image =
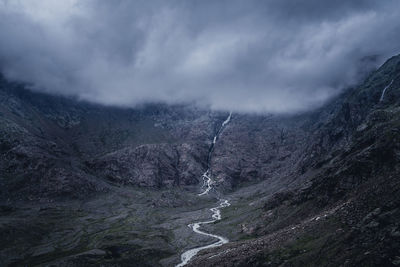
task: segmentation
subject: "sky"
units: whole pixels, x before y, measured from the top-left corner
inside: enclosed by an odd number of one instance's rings
[[[335,1],[307,0],[168,0],[113,0],[0,0],[0,71],[9,79],[28,83],[33,90],[76,97],[83,100],[108,105],[131,107],[144,103],[193,104],[217,110],[229,110],[239,112],[290,113],[306,111],[320,106],[333,97],[361,81],[366,74],[400,51],[400,0],[339,0]]]

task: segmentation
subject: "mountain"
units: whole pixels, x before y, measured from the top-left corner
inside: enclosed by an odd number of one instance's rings
[[[194,234],[186,225],[206,218],[219,193],[232,204],[221,210],[222,219],[203,227],[208,232],[219,233],[231,241],[223,246],[202,251],[189,262],[187,266],[361,266],[388,266],[400,264],[399,188],[400,130],[400,55],[390,59],[358,86],[347,90],[318,110],[296,115],[267,115],[233,114],[229,123],[219,130],[228,113],[205,110],[185,105],[169,106],[157,103],[132,109],[100,106],[74,99],[31,92],[23,85],[0,78],[0,200],[1,224],[0,259],[3,265],[74,266],[102,265],[107,266],[170,266],[178,263],[180,255],[185,250],[212,242],[212,238]],[[202,175],[210,167],[216,192],[198,197],[203,182]],[[215,146],[212,139],[218,133]]]
[[[206,157],[209,137],[212,133],[214,120],[218,120],[218,116],[212,116],[210,112],[180,107],[168,107],[160,105],[148,106],[134,110],[102,107],[69,99],[33,93],[16,84],[9,83],[2,78],[1,83],[1,146],[2,166],[3,198],[57,198],[61,196],[72,197],[109,190],[108,182],[156,187],[172,184],[197,184],[196,172],[203,167],[199,157]],[[130,172],[124,167],[130,164],[142,164]],[[132,162],[121,162],[129,157]],[[167,173],[156,173],[165,169]],[[149,173],[141,173],[147,168]]]
[[[399,198],[400,122],[400,56],[389,59],[380,69],[373,73],[359,86],[348,91],[321,109],[296,119],[290,124],[299,126],[282,131],[283,135],[278,150],[273,152],[263,149],[262,159],[272,159],[287,146],[293,148],[282,154],[276,167],[271,162],[268,169],[276,172],[264,178],[265,182],[256,185],[253,189],[243,188],[233,194],[238,206],[226,208],[226,222],[221,222],[220,231],[236,222],[242,227],[235,234],[242,235],[242,239],[204,254],[194,260],[191,265],[220,266],[337,266],[391,266],[400,264],[399,251]],[[271,147],[276,144],[279,136],[277,129],[284,128],[272,126],[275,130],[275,139],[265,133],[253,138],[247,133],[250,141],[267,136]],[[258,166],[259,171],[269,165],[264,163]],[[269,126],[259,124],[264,131]],[[281,181],[288,181],[288,185],[283,185]],[[232,166],[225,162],[222,166]],[[237,131],[231,126],[231,132]]]

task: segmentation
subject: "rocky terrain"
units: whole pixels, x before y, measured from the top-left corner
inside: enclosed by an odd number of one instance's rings
[[[223,266],[362,266],[394,266],[400,264],[399,245],[399,211],[400,110],[399,106],[400,86],[400,57],[394,57],[387,62],[361,85],[348,91],[330,104],[315,112],[301,116],[295,120],[301,126],[292,133],[287,129],[287,138],[281,142],[287,146],[281,146],[279,151],[283,155],[274,161],[274,155],[280,155],[264,149],[260,152],[254,147],[252,152],[264,153],[262,159],[272,159],[268,165],[278,172],[264,178],[260,184],[239,189],[232,196],[233,205],[226,210],[226,222],[221,222],[220,231],[238,237],[237,241],[204,254],[196,258],[190,265]],[[240,177],[243,173],[230,171],[229,179],[243,181]],[[382,99],[382,91],[389,83],[391,85]],[[276,142],[279,136],[276,132],[271,143]],[[257,160],[249,160],[246,169]],[[220,172],[229,173],[230,169],[224,168]],[[225,163],[224,166],[238,166]],[[265,124],[261,129],[269,129]],[[229,141],[227,136],[223,142]],[[249,140],[257,140],[253,137]]]
[[[207,158],[212,139],[228,112],[210,111],[188,106],[169,106],[155,104],[129,109],[100,106],[71,99],[30,92],[22,85],[0,78],[0,233],[0,263],[6,266],[98,266],[172,266],[179,262],[180,253],[188,249],[213,242],[211,238],[196,235],[185,225],[209,217],[209,206],[216,204],[213,194],[201,197],[197,196],[202,184],[202,173],[207,169]],[[203,251],[189,262],[189,266],[400,266],[400,193],[400,55],[390,59],[358,86],[347,90],[320,109],[297,115],[264,115],[234,114],[215,145],[210,165],[217,188],[232,205],[222,209],[222,220],[205,226],[205,230],[227,236],[231,242],[220,247]]]

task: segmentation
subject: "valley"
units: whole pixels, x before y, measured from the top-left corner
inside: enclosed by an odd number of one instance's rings
[[[345,91],[319,109],[299,114],[246,114],[209,110],[187,105],[148,104],[133,109],[102,106],[69,98],[32,92],[23,85],[0,78],[0,234],[0,262],[2,266],[268,266],[399,266],[400,210],[400,56],[395,56],[374,72],[362,83]]]

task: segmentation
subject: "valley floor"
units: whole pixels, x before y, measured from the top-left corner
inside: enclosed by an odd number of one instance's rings
[[[2,237],[0,251],[1,265],[6,266],[116,266],[173,266],[179,263],[181,253],[191,248],[212,243],[214,239],[194,233],[187,225],[195,221],[208,220],[212,214],[208,207],[215,205],[217,200],[211,196],[197,196],[195,187],[188,190],[179,190],[175,189],[159,191],[147,190],[125,187],[115,189],[114,193],[106,193],[84,202],[76,201],[53,203],[10,203],[1,205],[0,232]],[[351,267],[360,264],[367,266],[382,266],[399,264],[395,254],[399,243],[392,243],[400,237],[398,230],[399,199],[392,196],[398,191],[398,184],[388,185],[386,192],[378,192],[369,200],[380,206],[368,212],[369,207],[360,207],[356,198],[349,198],[321,208],[309,201],[298,203],[284,199],[277,205],[272,204],[276,195],[268,192],[266,182],[245,186],[234,193],[223,196],[233,204],[222,209],[222,219],[212,224],[202,226],[202,230],[227,237],[231,242],[223,246],[202,251],[188,263],[188,266],[334,266],[345,262]],[[386,197],[378,196],[385,193]]]
[[[214,204],[215,200],[208,197],[199,197],[191,192],[172,190],[157,191],[147,190],[139,190],[126,187],[117,189],[112,193],[105,193],[87,201],[31,203],[6,203],[1,205],[0,230],[1,237],[0,246],[0,253],[1,265],[19,266],[23,265],[38,266],[56,265],[61,266],[79,266],[96,265],[101,262],[103,266],[170,266],[178,263],[180,254],[183,250],[214,240],[193,233],[187,224],[210,216],[209,206]]]

